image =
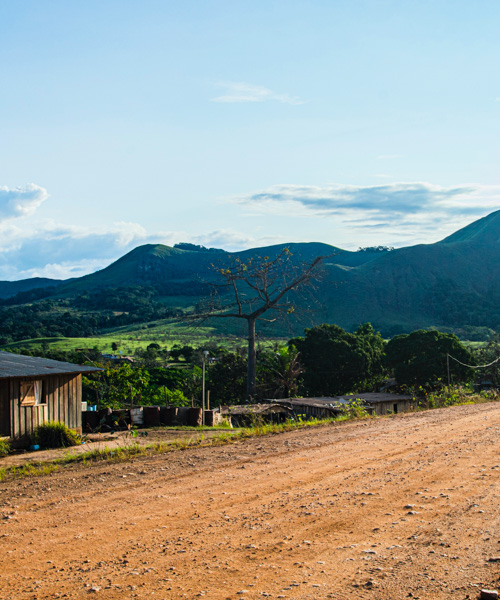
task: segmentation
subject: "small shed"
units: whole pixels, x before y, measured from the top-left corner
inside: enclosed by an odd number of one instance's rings
[[[340,400],[350,401],[359,400],[371,407],[376,415],[381,415],[394,414],[411,411],[414,407],[415,402],[413,397],[409,395],[398,394],[383,392],[377,392],[375,393],[361,393],[342,396]]]
[[[310,397],[306,398],[298,398],[276,399],[268,400],[268,402],[279,404],[288,408],[295,417],[299,417],[307,419],[326,419],[335,417],[342,413],[343,405],[347,403],[340,402],[338,398],[332,397]]]
[[[248,405],[220,406],[220,415],[229,419],[233,427],[247,427],[260,420],[267,423],[278,423],[288,420],[293,414],[289,408],[283,405],[257,404],[252,404]]]
[[[399,394],[387,393],[374,393],[368,392],[366,393],[353,394],[331,397],[319,397],[276,399],[268,400],[268,402],[281,404],[288,407],[293,411],[295,415],[303,415],[307,419],[315,418],[322,419],[334,417],[342,413],[353,401],[360,401],[369,414],[383,415],[407,412],[413,409],[414,401],[412,396]]]
[[[82,373],[102,370],[95,367],[85,366],[54,360],[14,354],[0,350],[0,435],[16,440],[26,438],[36,427],[45,422],[53,420],[62,422],[72,429],[81,430]]]

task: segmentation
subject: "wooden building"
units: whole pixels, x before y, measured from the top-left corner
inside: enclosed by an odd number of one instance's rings
[[[81,381],[82,373],[101,370],[95,367],[83,366],[65,362],[21,355],[0,351],[0,436],[18,440],[24,439],[39,425],[48,421],[60,421],[72,429],[81,431],[81,404],[82,390]]]

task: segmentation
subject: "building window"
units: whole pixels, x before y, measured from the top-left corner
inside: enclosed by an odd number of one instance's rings
[[[20,381],[20,406],[32,406],[36,405],[45,404],[45,400],[43,396],[43,389],[42,380],[34,380],[30,381]]]

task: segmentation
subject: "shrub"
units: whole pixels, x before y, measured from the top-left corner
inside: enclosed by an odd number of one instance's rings
[[[79,445],[80,441],[77,433],[71,430],[63,423],[55,421],[50,421],[39,426],[34,432],[31,438],[32,443],[38,444],[43,448],[58,448]]]
[[[11,449],[10,443],[6,440],[4,439],[0,439],[0,457],[4,457],[6,456],[10,453]]]

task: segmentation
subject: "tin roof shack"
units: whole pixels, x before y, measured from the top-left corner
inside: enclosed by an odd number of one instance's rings
[[[21,355],[0,351],[0,436],[9,437],[13,440],[25,440],[34,429],[41,424],[50,420],[59,421],[71,428],[81,431],[81,405],[82,389],[81,374],[102,369],[53,360]]]
[[[224,406],[220,406],[220,413],[222,417],[230,418],[232,427],[248,427],[260,422],[271,423],[279,423],[287,420],[294,414],[285,406],[274,404],[254,404],[252,405],[246,405]]]
[[[414,409],[414,400],[412,396],[399,394],[377,392],[379,393],[365,393],[346,395],[339,398],[348,402],[359,400],[373,409],[374,414],[379,415],[395,414],[403,412],[408,412]]]
[[[323,419],[334,418],[343,412],[343,408],[348,402],[336,397],[318,397],[314,398],[298,398],[276,399],[269,400],[270,403],[285,406],[290,410],[295,418],[300,417],[306,419]]]

